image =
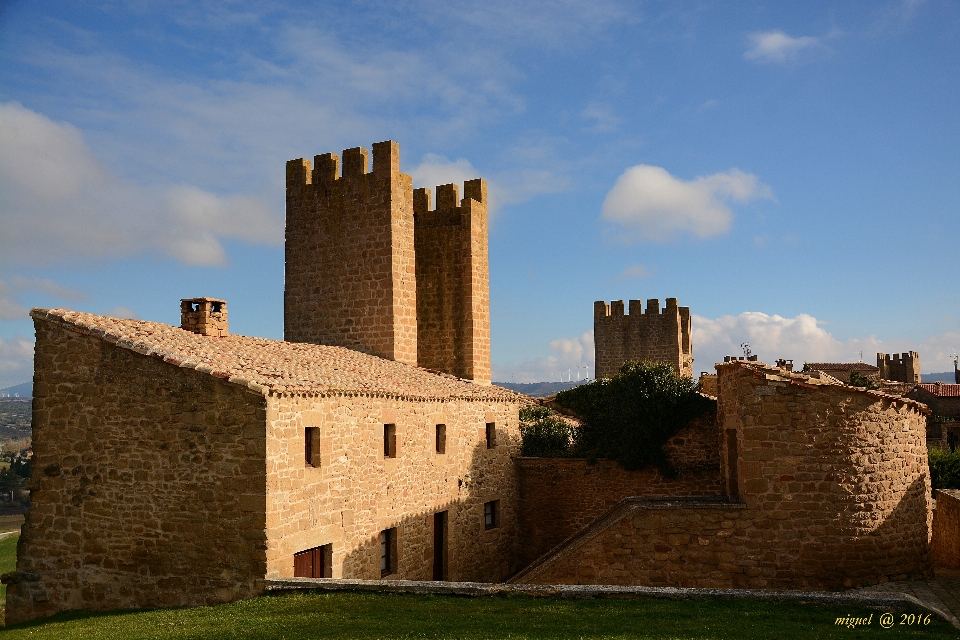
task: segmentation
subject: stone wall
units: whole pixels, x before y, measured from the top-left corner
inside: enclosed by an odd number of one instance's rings
[[[517,570],[518,490],[513,460],[519,449],[517,404],[457,401],[419,402],[364,397],[270,398],[269,414],[267,496],[268,578],[292,577],[294,553],[332,543],[332,577],[380,579],[380,531],[397,527],[397,571],[390,578],[428,580],[433,578],[434,541],[433,534],[434,513],[447,510],[447,580],[500,581]],[[315,445],[320,451],[318,466],[306,468],[304,441],[306,427],[319,428]],[[396,424],[396,458],[384,457],[383,424]],[[494,529],[484,528],[484,503],[499,500],[499,523]],[[446,425],[446,453],[436,453],[436,424]],[[496,447],[487,450],[485,424],[495,423]]]
[[[369,155],[366,149],[356,148],[343,151],[343,172],[339,175],[340,158],[334,154],[316,155],[313,170],[309,160],[300,159],[287,162],[285,295],[284,302],[284,338],[289,341],[350,347],[409,364],[417,363],[416,297],[412,179],[399,171],[399,144],[390,141],[373,144],[373,172],[368,172]]]
[[[935,495],[936,503],[932,532],[932,552],[935,566],[950,569],[960,569],[960,490],[937,490]]]
[[[581,459],[539,458],[519,458],[517,462],[520,487],[520,542],[521,565],[526,565],[587,526],[626,496],[687,496],[718,495],[722,493],[715,412],[710,413],[679,432],[665,446],[668,458],[678,471],[677,478],[665,478],[655,467],[628,472],[612,460],[599,460],[592,465]]]
[[[816,383],[809,378],[753,363],[734,362],[718,365],[720,396],[718,422],[721,429],[721,477],[729,480],[730,504],[672,504],[628,498],[599,524],[592,525],[541,565],[522,576],[522,581],[545,584],[560,580],[656,586],[692,586],[786,588],[833,588],[857,586],[897,579],[930,577],[932,568],[929,540],[931,516],[923,407],[915,402],[839,385]]]
[[[880,378],[885,380],[905,382],[917,384],[921,382],[920,361],[918,352],[910,352],[901,354],[877,354],[877,365]]]
[[[195,370],[176,367],[90,336],[68,331],[44,320],[35,320],[37,334],[34,383],[32,504],[18,545],[18,563],[7,590],[6,622],[22,622],[62,610],[204,605],[260,594],[266,567],[263,489],[265,481],[265,398]]]
[[[465,182],[463,201],[459,199],[456,184],[438,186],[436,209],[430,210],[430,189],[418,189],[414,192],[417,313],[418,364],[422,367],[449,373],[458,377],[490,383],[490,344],[487,198],[485,181],[478,179]]]
[[[596,378],[611,377],[616,374],[623,363],[632,360],[645,360],[671,364],[680,375],[692,377],[692,351],[689,307],[678,307],[676,298],[667,298],[665,308],[661,313],[659,299],[648,300],[645,313],[639,300],[629,300],[629,310],[625,315],[623,301],[612,301],[609,305],[602,301],[595,302],[594,310],[595,372]]]

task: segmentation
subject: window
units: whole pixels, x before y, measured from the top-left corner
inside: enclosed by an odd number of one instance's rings
[[[446,438],[446,426],[443,424],[436,424],[436,454],[445,454]]]
[[[396,573],[397,531],[395,527],[382,531],[380,535],[381,555],[381,577]]]
[[[447,531],[448,511],[434,513],[434,553],[433,580],[440,581],[445,580],[447,572],[446,570],[447,562],[447,547],[446,543],[447,535]]]
[[[328,544],[299,552],[294,555],[294,577],[320,578],[328,578],[332,577],[332,544]]]
[[[496,447],[496,434],[495,423],[491,422],[490,423],[486,423],[486,427],[485,431],[486,435],[486,448],[491,449]]]
[[[499,500],[496,500],[484,503],[484,528],[488,530],[499,526]]]
[[[318,441],[319,428],[315,427],[305,427],[305,434],[304,443],[305,467],[320,467],[320,460],[319,447],[315,446]]]
[[[726,433],[727,457],[727,492],[730,500],[739,500],[739,484],[737,437],[737,433],[736,429],[728,429]]]
[[[387,458],[396,458],[396,424],[384,424],[383,435],[384,457]]]

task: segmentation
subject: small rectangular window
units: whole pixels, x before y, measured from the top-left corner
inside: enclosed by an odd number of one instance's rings
[[[319,428],[315,427],[305,427],[305,434],[304,443],[305,467],[320,467],[320,459],[318,441]]]
[[[446,426],[443,424],[436,424],[436,454],[445,454],[446,442]]]
[[[486,432],[486,448],[491,449],[496,447],[496,434],[495,423],[489,422],[491,423],[486,423],[485,434]]]
[[[384,458],[396,458],[396,424],[384,424],[383,435]]]
[[[381,578],[396,572],[397,531],[395,527],[381,531],[380,537],[381,557]]]
[[[499,526],[499,500],[495,500],[484,503],[484,528],[488,530]]]
[[[294,555],[294,577],[321,578],[328,578],[332,577],[332,544],[327,544],[300,552]]]

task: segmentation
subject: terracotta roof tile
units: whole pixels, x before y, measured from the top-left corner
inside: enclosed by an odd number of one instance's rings
[[[880,372],[876,366],[861,362],[855,363],[804,363],[809,370],[818,371],[859,371]]]
[[[754,375],[773,381],[784,382],[794,385],[809,388],[814,388],[822,386],[839,386],[854,392],[858,392],[876,398],[899,402],[914,407],[923,413],[929,414],[930,410],[926,405],[918,401],[874,390],[850,386],[828,375],[818,371],[808,373],[788,371],[784,368],[777,368],[758,361],[731,360],[730,362],[718,363],[716,368],[739,366],[749,369]]]
[[[916,386],[938,397],[960,397],[960,384],[934,383],[921,383]]]
[[[255,392],[282,395],[347,395],[386,396],[412,400],[438,400],[457,399],[504,402],[530,402],[528,397],[500,387],[483,385],[341,347],[296,343],[235,335],[220,338],[203,336],[168,325],[149,321],[120,319],[61,309],[35,309],[30,312],[33,318],[53,323],[72,331],[93,336],[126,349],[161,359],[173,366],[191,368],[248,388]]]

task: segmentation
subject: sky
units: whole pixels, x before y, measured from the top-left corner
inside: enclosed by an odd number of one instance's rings
[[[228,300],[232,333],[282,339],[284,184],[285,161],[392,139],[400,143],[402,168],[419,188],[485,177],[491,198],[490,279],[493,378],[499,381],[531,382],[593,376],[593,302],[674,297],[691,309],[696,374],[747,345],[762,360],[875,362],[877,353],[919,352],[923,372],[950,371],[960,346],[960,4],[954,0],[759,2],[484,1],[364,2],[40,2],[0,1],[0,389],[32,377],[32,307],[54,307],[179,324],[179,298],[209,296]]]

